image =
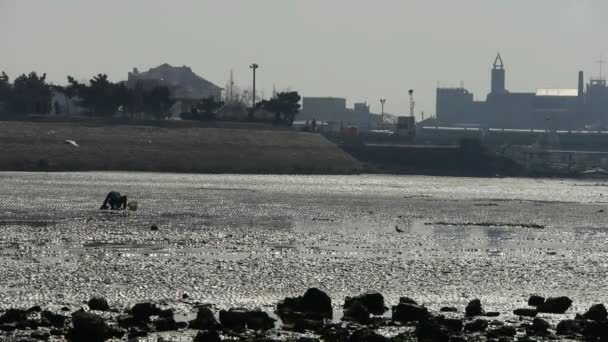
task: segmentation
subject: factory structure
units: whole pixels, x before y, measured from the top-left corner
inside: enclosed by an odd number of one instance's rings
[[[473,94],[463,87],[455,88],[437,88],[436,115],[437,123],[444,126],[519,129],[577,130],[586,129],[608,129],[608,86],[600,71],[600,77],[591,79],[585,86],[584,74],[581,70],[578,75],[578,83],[577,88],[567,89],[539,89],[534,93],[518,93],[507,90],[506,85],[506,68],[499,53],[494,62],[491,74],[491,90],[484,101],[475,101]]]

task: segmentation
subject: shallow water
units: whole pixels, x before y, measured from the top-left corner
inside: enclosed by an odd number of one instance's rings
[[[285,176],[187,175],[135,173],[0,173],[0,307],[23,307],[35,304],[76,307],[93,295],[106,296],[113,305],[126,305],[149,298],[178,304],[184,292],[194,301],[215,303],[220,308],[236,306],[270,308],[283,297],[301,294],[312,285],[328,292],[338,306],[346,296],[374,289],[384,294],[390,304],[407,295],[434,309],[447,305],[464,306],[471,298],[481,298],[487,310],[508,312],[525,304],[529,294],[572,296],[576,310],[583,311],[593,302],[607,302],[608,236],[608,184],[596,181],[461,178],[401,176]],[[118,190],[139,202],[137,212],[105,212],[97,210],[107,191]],[[150,231],[151,224],[158,225],[159,231]]]

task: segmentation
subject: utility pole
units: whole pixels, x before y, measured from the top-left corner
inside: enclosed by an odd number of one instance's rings
[[[413,96],[415,90],[411,89],[407,92],[409,93],[410,111],[410,115],[413,119],[414,115],[414,112],[415,104]]]
[[[384,131],[384,106],[386,102],[386,99],[380,99],[381,107],[381,120],[382,128]]]
[[[254,63],[250,65],[250,67],[253,71],[253,85],[252,104],[252,113],[254,109],[255,111],[256,101],[256,71],[259,67],[259,65],[255,63]]]

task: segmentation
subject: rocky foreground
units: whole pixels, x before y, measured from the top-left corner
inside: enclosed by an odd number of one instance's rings
[[[463,311],[453,307],[442,307],[439,312],[432,312],[409,297],[402,297],[397,305],[392,306],[390,318],[384,314],[388,311],[381,293],[368,293],[345,299],[341,321],[334,321],[331,297],[319,289],[311,288],[302,296],[284,299],[277,304],[275,314],[280,318],[280,322],[264,311],[240,309],[220,310],[217,314],[212,310],[213,306],[194,302],[193,309],[199,310],[193,320],[177,320],[174,309],[161,307],[154,303],[139,303],[124,311],[111,308],[106,299],[98,297],[90,299],[87,304],[88,310],[82,308],[73,312],[67,306],[55,313],[37,306],[27,309],[7,309],[0,317],[0,341],[15,341],[57,340],[80,341],[135,340],[154,337],[158,340],[191,340],[195,342],[209,342],[226,340],[257,341],[417,341],[535,341],[558,340],[608,341],[608,313],[603,304],[596,304],[583,314],[577,314],[572,318],[565,317],[554,326],[546,320],[536,317],[540,313],[563,315],[570,309],[573,301],[567,297],[544,298],[539,296],[530,297],[527,306],[513,311],[518,320],[501,320],[500,312],[486,312],[478,299],[470,301]],[[160,333],[170,333],[169,337],[160,337]]]

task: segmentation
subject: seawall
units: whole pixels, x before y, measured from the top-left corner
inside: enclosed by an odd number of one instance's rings
[[[0,171],[131,171],[197,173],[247,173],[270,174],[350,174],[361,172],[361,164],[356,160],[320,135],[289,130],[265,129],[240,129],[209,127],[168,127],[125,125],[14,122],[4,121],[0,123]],[[65,144],[64,140],[74,140],[80,147]]]

